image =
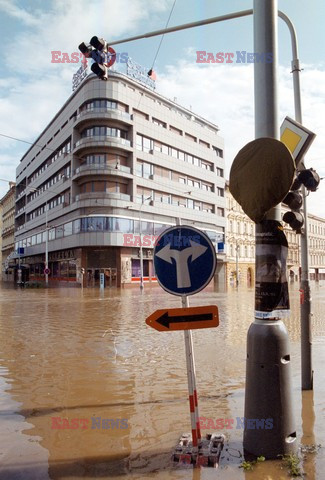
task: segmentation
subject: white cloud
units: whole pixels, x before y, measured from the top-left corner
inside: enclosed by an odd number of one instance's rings
[[[9,2],[6,0],[0,0],[0,10],[1,10],[7,15],[11,17],[21,21],[24,25],[29,26],[34,26],[38,23],[36,18],[31,14],[22,8],[16,5],[13,1]]]

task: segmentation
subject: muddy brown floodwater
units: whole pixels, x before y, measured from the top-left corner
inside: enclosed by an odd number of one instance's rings
[[[23,290],[1,287],[0,297],[0,480],[86,479],[120,479],[126,476],[131,479],[221,479],[276,480],[290,478],[281,460],[258,463],[250,473],[238,467],[242,461],[242,429],[237,429],[236,417],[243,417],[246,345],[246,333],[253,319],[254,291],[244,289],[223,291],[207,290],[190,298],[190,306],[217,304],[219,308],[220,324],[219,328],[193,331],[200,415],[217,419],[235,418],[234,428],[222,430],[227,439],[218,470],[210,469],[175,468],[171,460],[171,452],[181,434],[190,430],[183,332],[161,333],[146,326],[145,318],[159,307],[180,307],[180,300],[162,291],[159,286],[146,286],[143,295],[135,288],[117,290],[77,289]],[[316,453],[304,454],[303,467],[308,480],[325,478],[324,432],[325,310],[325,283],[312,284],[313,304],[313,334],[314,392],[300,392],[300,354],[299,283],[290,285],[291,315],[285,322],[290,336],[295,416],[299,443],[309,446],[321,444]]]

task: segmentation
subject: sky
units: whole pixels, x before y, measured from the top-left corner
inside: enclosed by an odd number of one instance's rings
[[[57,58],[71,60],[71,55],[82,41],[88,42],[94,34],[111,42],[164,28],[171,13],[168,27],[253,8],[253,0],[175,0],[127,0],[52,0],[0,0],[0,28],[2,40],[2,60],[0,64],[0,178],[14,181],[16,166],[29,147],[28,143],[7,138],[7,136],[33,143],[72,93],[72,77],[82,63],[52,63],[52,51],[61,52]],[[113,47],[119,53],[125,53],[135,61],[148,69],[153,66],[157,74],[156,91],[218,125],[225,142],[226,175],[228,179],[232,162],[238,151],[254,138],[254,83],[252,63],[197,63],[197,51],[234,53],[235,60],[237,51],[253,52],[253,17],[249,16],[165,35],[158,51],[161,36],[121,44]],[[305,158],[307,168],[313,167],[321,177],[325,177],[325,34],[325,2],[321,0],[278,0],[278,8],[290,18],[296,28],[301,66],[302,124],[315,133],[316,137]],[[278,71],[279,125],[286,116],[295,117],[291,65],[291,43],[288,28],[280,19],[278,25],[279,64]],[[308,212],[325,218],[325,182],[321,181],[318,191],[308,196]],[[4,195],[9,185],[0,180],[0,196]],[[125,73],[125,64],[116,63],[115,69]]]

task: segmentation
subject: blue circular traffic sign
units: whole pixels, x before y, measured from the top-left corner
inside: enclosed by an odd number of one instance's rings
[[[211,241],[207,235],[201,231],[193,227],[187,226],[176,226],[166,230],[158,237],[154,251],[154,265],[157,278],[159,283],[163,289],[172,294],[177,295],[191,295],[199,292],[212,280],[216,267],[216,255],[214,247]]]

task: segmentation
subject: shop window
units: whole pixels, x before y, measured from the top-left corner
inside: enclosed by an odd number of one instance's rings
[[[68,274],[69,278],[76,278],[76,266],[75,262],[69,261]]]
[[[132,272],[132,277],[140,277],[141,274],[140,261],[139,259],[133,259],[131,260],[132,268],[131,266]],[[143,261],[143,275],[144,277],[148,277],[149,275],[149,261],[145,259]]]
[[[69,272],[68,265],[70,264],[66,261],[62,261],[64,262],[60,262],[60,277],[63,277],[68,278]]]

